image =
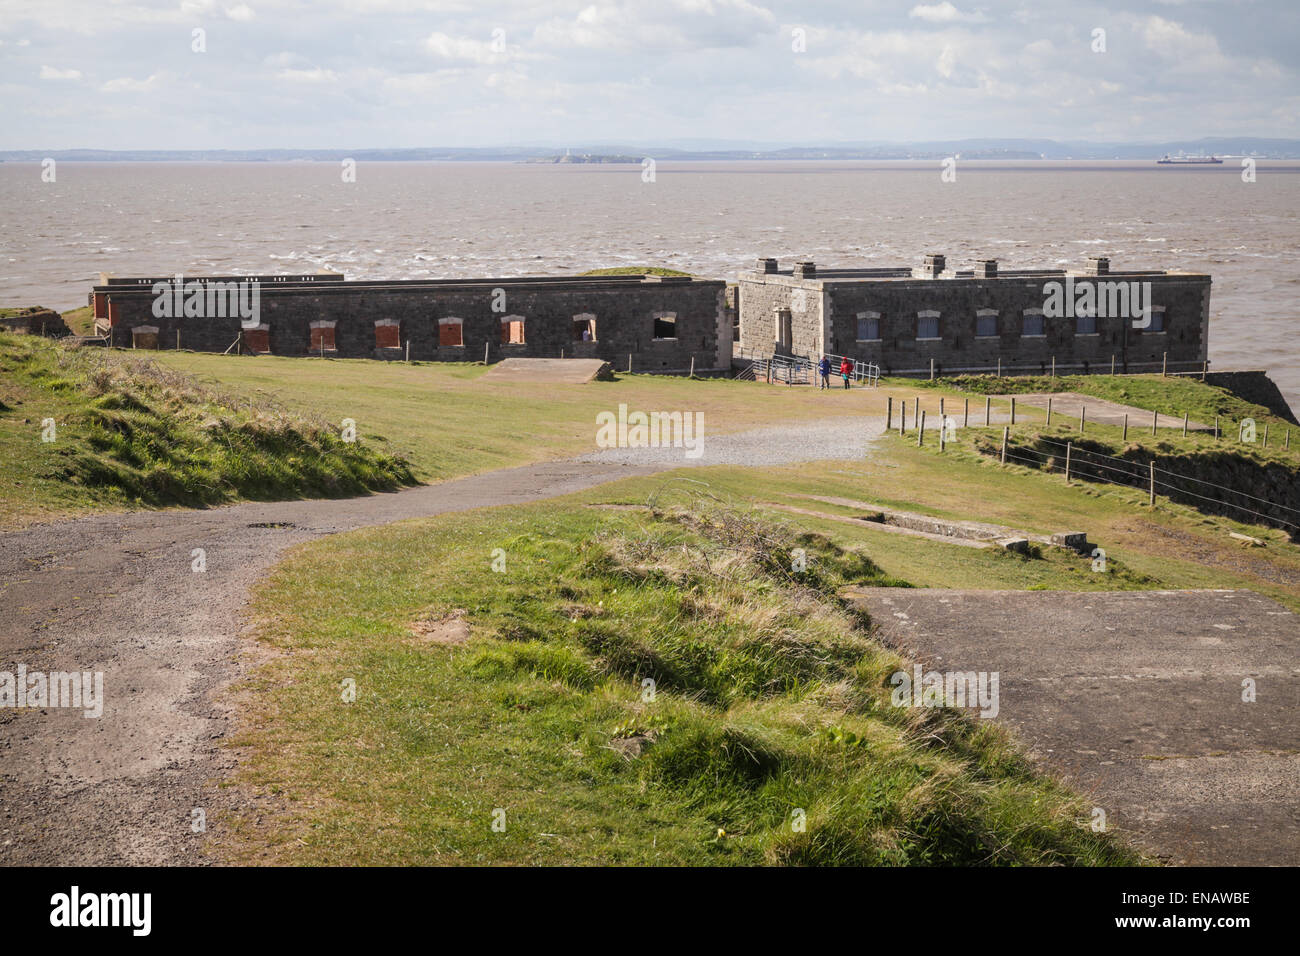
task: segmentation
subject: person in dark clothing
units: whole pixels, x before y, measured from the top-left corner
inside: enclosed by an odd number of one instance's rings
[[[846,390],[850,388],[850,380],[853,370],[853,363],[851,359],[846,356],[842,360],[840,367],[840,373],[843,379],[844,387]]]
[[[831,363],[828,357],[823,356],[819,363],[818,367],[820,376],[819,389],[830,389],[829,378],[831,370]]]

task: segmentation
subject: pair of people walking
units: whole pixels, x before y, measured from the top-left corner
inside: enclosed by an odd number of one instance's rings
[[[819,389],[829,389],[832,364],[828,357],[823,356],[818,365],[820,378]],[[850,380],[854,370],[853,361],[847,357],[843,357],[839,367],[839,373],[843,380],[843,388],[850,389]]]

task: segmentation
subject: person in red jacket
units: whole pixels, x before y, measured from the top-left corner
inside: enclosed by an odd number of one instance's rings
[[[840,366],[840,373],[843,379],[845,390],[850,389],[850,378],[854,368],[852,360],[846,356],[842,358]]]

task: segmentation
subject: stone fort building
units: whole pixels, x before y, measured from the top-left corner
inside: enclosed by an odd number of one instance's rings
[[[731,288],[721,280],[639,275],[475,279],[346,281],[339,273],[268,276],[183,277],[183,288],[244,283],[259,290],[258,321],[250,324],[233,311],[159,307],[159,283],[174,289],[173,278],[103,277],[89,295],[97,328],[113,346],[392,359],[475,361],[519,357],[595,358],[649,372],[726,371],[733,367],[733,338],[741,358],[846,356],[896,376],[1000,370],[1006,374],[1069,371],[1187,371],[1201,368],[1207,354],[1211,278],[1204,274],[1143,270],[1112,271],[1107,257],[1092,257],[1082,270],[1000,270],[996,260],[979,260],[969,272],[948,270],[944,255],[928,255],[920,268],[819,268],[809,260],[782,271],[775,259],[762,259]],[[1053,285],[1069,300],[1066,315],[1053,308]],[[1137,322],[1132,308],[1141,302],[1150,310]]]
[[[797,261],[792,269],[782,270],[775,259],[759,259],[755,271],[741,273],[736,291],[741,355],[764,357],[775,354],[812,358],[830,354],[878,365],[885,375],[929,375],[933,361],[935,372],[990,371],[1025,374],[1049,371],[1054,358],[1057,370],[1108,372],[1113,361],[1117,371],[1199,370],[1207,356],[1210,288],[1209,275],[1159,271],[1112,271],[1108,257],[1092,257],[1082,270],[1000,270],[996,260],[979,260],[971,271],[951,271],[943,255],[931,254],[920,268],[818,268],[813,261]],[[1071,306],[1082,296],[1096,304],[1063,315],[1053,310],[1052,287],[1069,294]],[[1149,320],[1133,317],[1129,293],[1149,294]],[[1115,309],[1121,291],[1127,303]]]
[[[630,355],[634,370],[676,372],[730,369],[732,353],[732,320],[725,306],[725,283],[719,280],[635,275],[482,279],[347,281],[337,272],[308,275],[183,277],[182,288],[208,289],[256,283],[259,306],[256,327],[247,327],[233,308],[157,306],[159,283],[175,288],[174,277],[111,277],[104,274],[89,295],[96,327],[114,346],[264,353],[279,355],[382,358],[451,361],[493,361],[510,357],[558,357],[599,358],[625,369]]]

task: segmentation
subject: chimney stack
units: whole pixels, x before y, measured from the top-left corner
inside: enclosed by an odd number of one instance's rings
[[[758,258],[756,265],[757,271],[764,274],[775,274],[778,270],[778,260],[774,258]]]
[[[998,271],[998,261],[995,259],[982,259],[977,261],[974,272],[975,278],[996,278]]]
[[[945,256],[941,254],[926,254],[922,271],[923,277],[936,278],[944,271],[946,264]]]
[[[1110,262],[1109,257],[1101,256],[1090,256],[1084,270],[1086,274],[1095,275],[1105,275],[1109,273]]]
[[[808,279],[815,278],[816,272],[815,261],[809,260],[796,261],[794,268],[794,276],[797,278]]]

